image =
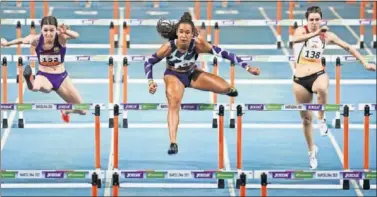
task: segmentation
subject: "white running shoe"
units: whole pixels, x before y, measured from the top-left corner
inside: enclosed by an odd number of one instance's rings
[[[326,121],[326,119],[322,119],[324,120],[318,120],[318,128],[320,131],[321,136],[326,136],[328,133],[328,127]]]
[[[308,152],[310,164],[310,169],[312,169],[313,170],[317,168],[318,164],[317,158],[316,157],[318,153],[318,147],[315,145],[313,145],[313,150],[310,152]]]

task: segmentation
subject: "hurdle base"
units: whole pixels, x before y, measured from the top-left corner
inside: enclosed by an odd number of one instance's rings
[[[289,41],[289,48],[292,49],[293,47],[293,42],[291,41]]]
[[[8,119],[5,119],[5,117],[2,121],[2,128],[8,128]]]
[[[370,188],[370,180],[366,179],[364,179],[363,182],[363,189],[365,190],[369,190]]]
[[[340,119],[335,119],[335,128],[340,129],[341,127],[341,123]]]
[[[279,40],[277,43],[277,49],[281,49],[281,42]]]
[[[91,185],[96,188],[101,188],[102,186],[102,182],[100,178],[99,179],[97,173],[94,172],[92,176],[92,178]]]
[[[377,48],[377,41],[374,41],[372,44],[373,49],[374,48]]]
[[[360,41],[360,49],[364,49],[364,41]]]
[[[18,128],[24,128],[24,120],[22,119],[18,119]]]
[[[123,119],[123,128],[128,128],[128,119]]]
[[[230,119],[230,126],[228,127],[232,128],[235,128],[235,119]]]
[[[350,184],[349,180],[343,180],[343,186],[342,184],[343,188],[342,186],[343,190],[349,190],[350,188]]]
[[[109,128],[114,128],[114,119],[113,118],[109,118]]]
[[[217,119],[215,118],[213,118],[212,124],[212,128],[218,128]]]
[[[97,188],[102,188],[102,183],[101,179],[98,179],[97,182]]]
[[[225,188],[225,183],[224,179],[219,179],[218,182],[218,188],[221,189]]]
[[[241,183],[241,179],[237,179],[236,182],[236,189],[240,189]]]

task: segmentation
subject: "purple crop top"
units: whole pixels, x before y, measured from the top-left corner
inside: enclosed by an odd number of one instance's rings
[[[35,51],[37,55],[38,59],[40,65],[45,66],[57,66],[62,63],[64,63],[64,59],[66,52],[66,47],[64,47],[59,43],[58,39],[58,35],[55,36],[54,44],[52,48],[48,50],[43,50],[44,38],[42,34],[39,39],[38,45],[36,46]]]

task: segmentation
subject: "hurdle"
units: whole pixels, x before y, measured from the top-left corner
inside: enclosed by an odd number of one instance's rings
[[[60,104],[54,104],[50,103],[42,104],[20,103],[1,103],[1,110],[17,110],[20,112],[30,110],[56,110],[79,109],[94,110],[95,122],[94,139],[95,153],[94,164],[95,170],[23,170],[7,170],[1,170],[0,175],[3,181],[2,184],[2,188],[20,189],[21,188],[91,188],[92,196],[98,196],[98,188],[102,188],[102,179],[105,178],[104,174],[105,171],[101,170],[100,155],[100,109],[105,109],[105,105],[93,104],[66,104],[68,103]],[[45,183],[38,181],[41,180],[46,180],[50,181],[57,180],[91,180],[90,182],[84,183],[51,183],[49,182]],[[13,183],[12,180],[38,180],[37,183]],[[12,183],[7,183],[8,179]]]
[[[114,167],[112,176],[113,196],[118,196],[118,192],[119,188],[198,188],[224,188],[225,184],[224,179],[234,175],[224,170],[224,105],[201,103],[186,103],[181,105],[181,110],[196,111],[211,111],[215,110],[218,111],[218,132],[219,140],[218,155],[219,159],[218,162],[219,168],[216,170],[131,170],[126,170],[118,169],[119,141],[119,130],[118,125],[119,107],[116,103],[114,106],[114,152],[113,159]],[[180,179],[207,180],[216,179],[218,183],[196,183],[198,184],[190,183],[143,183],[140,182],[136,183],[121,183],[121,180],[150,179],[156,179],[161,180],[166,178],[169,179]],[[167,110],[168,104],[152,103],[121,103],[119,108],[123,109],[140,111],[141,110],[145,111],[156,110]]]
[[[343,153],[343,170],[328,171],[304,170],[254,170],[251,176],[253,178],[248,178],[248,174],[245,174],[246,178],[239,176],[236,187],[239,188],[245,192],[246,188],[261,188],[261,196],[267,196],[267,185],[272,183],[267,183],[267,178],[279,180],[313,180],[318,179],[325,180],[340,180],[342,185],[315,185],[303,184],[299,185],[285,184],[280,184],[268,186],[268,188],[279,189],[341,189],[346,190],[350,189],[350,181],[360,181],[364,190],[375,189],[376,187],[370,184],[370,179],[376,179],[376,171],[369,170],[369,123],[370,109],[377,111],[376,104],[366,103],[362,104],[358,104],[358,109],[352,104],[328,104],[324,105],[318,104],[244,104],[231,105],[232,109],[237,111],[237,170],[242,172],[242,126],[243,128],[242,117],[245,111],[341,111],[343,116]],[[350,170],[349,165],[349,119],[350,111],[364,111],[364,169],[360,170]],[[261,185],[254,184],[245,184],[245,179],[261,179]],[[241,186],[246,185],[245,188]]]
[[[359,38],[360,42],[359,44],[360,48],[365,48],[364,36],[365,32],[365,24],[368,23],[368,19],[366,19],[365,14],[365,10],[366,4],[369,2],[360,1],[360,19],[365,21],[364,23],[360,23],[360,27],[359,30],[360,34]],[[373,38],[370,44],[370,47],[373,48],[377,48],[376,35],[376,23],[372,24],[373,27],[372,32]],[[376,19],[377,15],[376,10],[376,1],[373,1],[373,15],[372,19]]]
[[[126,33],[127,48],[134,49],[157,49],[161,46],[158,44],[135,44],[130,42],[130,28],[133,26],[156,26],[158,20],[156,19],[106,19],[58,19],[58,22],[73,26],[79,25],[80,26],[106,26],[112,22],[117,26],[125,22],[127,23],[127,35]],[[240,26],[249,27],[253,27],[270,25],[275,26],[286,26],[290,27],[306,25],[306,21],[302,19],[297,19],[289,20],[291,19],[273,20],[240,20],[227,19],[223,20],[193,20],[195,26],[199,26],[203,24],[208,28],[210,26],[214,26],[217,22],[219,26],[226,27]],[[374,19],[349,19],[337,20],[324,20],[322,25],[333,26],[342,26],[346,25],[353,26],[373,26],[375,30],[376,20]],[[234,45],[229,44],[225,45],[218,45],[227,49],[276,49],[277,45],[262,45],[248,44],[240,45],[242,44]],[[25,24],[30,25],[31,21],[35,21],[35,25],[39,25],[35,19],[1,19],[1,23],[4,25],[9,25],[16,24],[19,20],[22,26]],[[85,44],[87,48],[109,48],[109,44]],[[74,48],[80,46],[81,49],[84,44],[68,44],[67,47]],[[342,49],[336,45],[328,45],[326,49]],[[359,49],[360,45],[354,44],[353,47]],[[174,22],[178,22],[175,18],[170,20]],[[207,30],[207,41],[208,39],[208,32]],[[21,47],[26,47],[25,45],[21,45]]]

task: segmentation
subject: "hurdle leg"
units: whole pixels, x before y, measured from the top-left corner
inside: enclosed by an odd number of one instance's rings
[[[261,175],[261,197],[266,197],[267,195],[267,174],[263,173]]]
[[[221,105],[219,107],[219,114],[218,112],[219,118],[219,129],[218,127],[219,135],[219,171],[223,171],[224,169],[224,107],[225,106]],[[218,188],[225,188],[225,180],[223,179],[218,179]]]
[[[17,73],[18,91],[18,96],[19,98],[18,103],[21,104],[23,103],[23,62],[22,57],[19,57],[18,60],[17,69]],[[23,111],[19,111],[18,116],[19,114],[18,123],[18,128],[24,128],[24,124]],[[16,30],[17,38],[21,38],[21,24],[19,20],[17,23]],[[21,55],[21,47],[20,43],[17,47],[16,51],[17,55]]]
[[[124,57],[123,62],[123,103],[127,103],[128,101],[128,61],[126,57]],[[127,116],[128,116],[127,112],[124,108],[123,110],[122,125],[123,128],[128,128],[128,120]]]
[[[243,114],[241,105],[238,105],[237,108],[237,163],[237,169],[238,173],[236,174],[241,175],[237,178],[236,183],[236,188],[239,190],[242,184],[242,174],[239,173],[242,171],[242,114]]]
[[[3,58],[2,67],[2,77],[3,83],[2,85],[3,91],[2,103],[7,103],[7,61],[6,57]],[[2,128],[8,128],[8,113],[5,109],[3,112],[2,123]]]
[[[95,157],[95,165],[96,171],[100,174],[101,165],[100,160],[100,127],[100,107],[101,106],[97,105],[95,107],[95,114],[94,112],[95,118]],[[97,187],[100,188],[101,186],[101,179],[100,179],[97,177],[93,177],[91,177],[96,179],[94,180],[92,180],[92,185]]]
[[[212,128],[218,128],[218,116],[216,112],[214,111],[213,113]],[[216,75],[218,74],[218,70],[217,59],[216,56],[213,61],[213,74]],[[217,95],[214,93],[212,93],[212,99],[214,104],[217,104]]]
[[[377,32],[376,28],[376,24],[374,25],[373,26],[373,37],[372,46],[373,48],[377,48],[377,40],[376,42],[377,38],[376,33]],[[376,7],[377,2],[375,1],[374,0],[373,7],[373,19],[376,19],[377,15],[376,11],[377,9],[377,5]]]
[[[340,64],[340,60],[339,56],[336,60],[336,104],[340,104],[340,72],[341,66],[340,68],[341,62]],[[336,115],[334,122],[334,127],[338,129],[341,128],[340,112],[338,111],[337,110]]]
[[[359,45],[360,49],[363,49],[364,47],[364,34],[365,28],[363,24],[360,24],[360,41]],[[365,19],[365,5],[363,1],[360,1],[360,18],[361,20]]]
[[[219,26],[217,22],[215,23],[214,34],[214,45],[217,46],[219,45]],[[219,73],[218,61],[216,57],[214,57],[213,62],[213,69],[212,73],[217,76]],[[213,113],[212,128],[217,128],[217,121],[218,117],[216,113],[215,112]],[[212,102],[215,104],[217,104],[217,95],[216,93],[212,93]],[[204,24],[203,22],[202,25],[202,29],[205,29]]]
[[[281,49],[282,45],[281,44],[282,39],[281,36],[281,26],[279,23],[277,26],[277,34],[278,32],[277,39],[277,49]],[[277,1],[277,19],[278,21],[281,20],[282,16],[281,12],[282,8],[282,3],[281,1]]]
[[[296,28],[297,30],[297,23],[295,22],[293,26],[294,27],[290,26],[289,27],[289,38],[288,45],[291,50],[293,47],[293,35]],[[294,2],[290,1],[289,4],[289,19],[292,20],[293,20],[294,16],[293,18],[294,6]]]
[[[240,176],[240,197],[245,197],[246,195],[246,177],[245,173],[242,173]]]
[[[370,109],[369,105],[365,105],[364,110],[364,171],[368,171],[369,169],[369,123]],[[362,186],[364,190],[369,190],[370,188],[370,180],[365,177],[365,178],[362,183]]]
[[[96,172],[95,171],[92,175],[92,182],[91,180],[92,188],[92,196],[94,197],[98,196],[98,187],[99,189],[98,184],[98,176]]]
[[[344,170],[349,170],[349,123],[349,107],[346,105],[343,110],[344,121],[343,124],[344,124],[343,129],[343,136],[344,134],[343,141],[343,159],[344,163],[343,164]],[[343,180],[343,189],[345,190],[349,190],[350,188],[350,181],[348,180]]]
[[[212,6],[214,4],[212,4],[213,2],[211,1],[207,1],[207,19],[208,21],[212,20],[212,8],[213,10]],[[210,24],[208,24],[207,31],[207,42],[211,44],[212,43],[211,32],[212,30],[210,29],[212,29]]]
[[[234,87],[234,83],[235,67],[234,63],[231,63],[230,68],[230,83],[231,87]],[[235,124],[234,111],[230,110],[230,123],[229,127],[231,128],[235,128]],[[235,98],[236,97],[230,97],[230,106],[232,106],[234,102]]]
[[[18,86],[19,102],[17,103],[22,104],[23,102],[23,74],[22,76],[23,70],[23,64],[22,59],[23,58],[19,57],[18,62],[18,69],[19,73],[18,78]],[[18,123],[18,128],[24,128],[24,124],[23,111],[19,111],[18,116],[19,114]]]
[[[119,107],[116,103],[114,106],[114,130],[113,128],[114,134],[114,152],[113,161],[114,167],[113,167],[115,171],[112,176],[113,194],[113,196],[118,196],[119,194],[119,174],[117,173],[118,169],[118,152],[119,144],[118,146],[119,134],[118,121],[119,111]]]
[[[3,115],[2,124],[2,128],[8,128],[8,115],[7,111],[4,110]]]
[[[113,96],[113,87],[114,89],[113,82],[114,84],[113,75],[113,59],[111,56],[109,59],[109,71],[108,75],[109,85],[109,109],[112,109],[114,107]],[[109,112],[109,128],[113,128],[114,127],[114,123],[113,112],[112,114],[110,110]]]

